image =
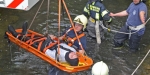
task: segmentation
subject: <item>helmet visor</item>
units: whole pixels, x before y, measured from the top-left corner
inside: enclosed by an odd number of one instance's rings
[[[74,20],[74,22],[82,25],[84,24],[82,22],[79,17],[78,19]]]

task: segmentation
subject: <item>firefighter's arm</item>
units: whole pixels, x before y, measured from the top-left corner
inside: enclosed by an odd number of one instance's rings
[[[56,39],[57,37],[53,35],[49,35],[51,39]],[[62,36],[58,38],[60,39],[58,40],[63,40],[64,38],[64,36]]]
[[[81,49],[78,49],[78,47],[74,45],[71,46],[78,52],[84,54],[85,51]]]
[[[85,15],[88,19],[90,15],[89,7],[89,4],[88,4],[84,7],[83,11],[83,15]]]
[[[51,35],[49,35],[51,39],[55,39],[56,37],[57,36]]]
[[[140,15],[139,13],[140,17],[140,19],[143,24],[145,23],[145,15],[144,17],[145,12],[144,11],[140,11]]]
[[[58,40],[63,40],[64,38],[64,36],[62,36],[58,38],[60,39]]]
[[[126,10],[116,13],[110,13],[110,16],[119,16],[117,17],[127,16],[128,14]]]
[[[111,13],[110,12],[106,10],[105,10],[102,12],[102,16],[104,21],[108,22],[109,25],[112,21],[112,17],[108,15]]]
[[[103,6],[105,5],[102,5],[101,8],[100,13],[104,21],[108,22],[110,24],[112,21],[112,17],[108,15],[111,13]]]
[[[85,51],[83,50],[79,50],[79,53],[84,54]]]

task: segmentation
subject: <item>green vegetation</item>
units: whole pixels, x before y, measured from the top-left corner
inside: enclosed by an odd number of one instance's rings
[[[4,32],[8,30],[7,29],[8,25],[13,24],[15,24],[17,22],[19,18],[17,14],[19,11],[20,10],[14,10],[10,9],[0,8],[0,35],[4,35]],[[3,37],[0,37],[0,39],[3,39]],[[1,42],[1,41],[0,40],[0,42]],[[0,45],[0,47],[1,47],[1,46]]]
[[[146,3],[148,7],[148,13],[150,16],[150,0],[148,0]]]

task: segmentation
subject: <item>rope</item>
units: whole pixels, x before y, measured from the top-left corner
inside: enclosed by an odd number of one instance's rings
[[[150,49],[145,56],[137,67],[133,72],[131,75],[135,75],[134,74],[141,65],[146,58],[150,52]],[[147,23],[150,19],[150,18],[145,22],[145,26]]]
[[[42,5],[44,1],[45,0],[42,0],[42,2],[39,7],[36,13],[29,26],[28,28],[29,30],[34,21]]]
[[[25,36],[24,34],[22,38],[21,40],[23,40],[25,37],[28,31],[32,25],[40,9],[44,1],[45,0],[42,0],[42,1],[35,15],[34,16],[34,17],[31,22],[28,28],[26,34],[25,32]]]
[[[118,33],[127,34],[133,34],[139,31],[139,30],[129,33],[117,31],[118,30],[113,30],[106,27],[102,24],[101,23],[102,28],[107,30],[110,31]]]
[[[47,23],[46,30],[46,34],[48,34],[48,22],[49,12],[50,0],[48,0],[47,12]]]
[[[150,49],[145,56],[137,67],[131,75],[135,75],[134,74],[143,62],[150,52]]]
[[[59,0],[58,5],[59,9],[58,7],[58,38],[60,37],[60,24],[61,12],[61,0]],[[60,51],[60,40],[58,39],[58,49],[56,57],[56,61],[59,57]],[[58,63],[58,61],[55,62]]]
[[[135,33],[139,31],[140,29],[134,32],[129,33],[117,31],[118,30],[112,30],[106,27],[102,24],[101,23],[102,28],[107,30],[110,31],[118,33],[126,34],[130,34],[130,35]],[[147,23],[150,19],[149,17],[148,19],[145,23],[144,25],[148,24]]]
[[[82,50],[84,50],[82,45],[80,41],[76,31],[75,32],[75,28],[70,15],[66,5],[64,1],[65,0],[62,0],[64,6],[69,19],[74,31],[78,41],[80,46]],[[83,52],[87,55],[85,51]]]
[[[65,18],[65,14],[63,5],[61,6],[62,8],[62,18],[63,24],[64,26]],[[65,30],[67,30],[67,24],[65,24]],[[62,2],[62,1],[61,0],[61,2]]]
[[[150,16],[146,22],[145,21],[145,26],[147,23],[150,19]]]

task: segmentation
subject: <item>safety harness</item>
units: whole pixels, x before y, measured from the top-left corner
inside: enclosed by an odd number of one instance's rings
[[[129,26],[129,29],[134,30],[139,30],[145,27],[145,25],[143,24],[136,26]]]
[[[74,37],[72,38],[68,36],[67,35],[69,31],[73,30],[73,28],[71,28],[67,31],[66,32],[63,36],[63,42],[64,40],[66,44],[67,42],[68,46],[72,46],[77,39],[77,37]],[[81,33],[78,35],[79,39],[83,37],[84,36],[86,35],[82,32],[83,33]]]

